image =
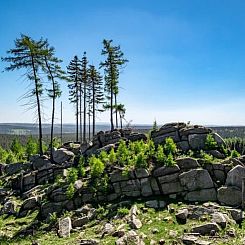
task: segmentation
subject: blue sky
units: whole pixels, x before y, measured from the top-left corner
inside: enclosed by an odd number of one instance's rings
[[[92,0],[88,1],[76,0],[44,0],[40,1],[26,0],[0,0],[0,57],[6,56],[6,51],[14,46],[14,40],[22,33],[37,39],[41,37],[48,38],[50,44],[55,47],[57,56],[63,59],[63,69],[75,55],[81,56],[85,50],[91,64],[98,65],[103,58],[100,54],[103,39],[113,39],[114,44],[119,44],[129,62],[120,77],[120,102],[124,103],[127,109],[126,118],[134,123],[151,123],[156,119],[159,124],[174,121],[189,121],[200,124],[239,125],[245,125],[245,20],[244,16],[245,6],[245,1],[231,0],[167,0],[126,0],[122,1],[110,0]],[[25,101],[18,101],[19,97],[25,93],[28,83],[21,78],[24,71],[0,73],[0,122],[31,122],[35,119],[33,112],[25,112],[25,108],[21,106]],[[66,84],[62,82],[63,94],[62,99],[64,106],[64,123],[74,123],[74,109],[67,99],[68,92]],[[47,123],[50,118],[50,109],[51,102],[44,102]],[[98,116],[101,122],[109,122],[108,114],[104,113]],[[0,71],[4,70],[5,64],[0,62]],[[57,113],[57,123],[60,118]],[[59,110],[59,100],[57,110]]]

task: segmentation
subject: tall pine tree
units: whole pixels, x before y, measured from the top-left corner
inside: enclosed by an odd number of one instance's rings
[[[105,76],[104,75],[105,83],[105,92],[108,94],[107,97],[109,101],[105,108],[109,108],[110,110],[110,116],[111,130],[115,129],[114,128],[113,112],[114,108],[117,116],[117,111],[116,107],[118,91],[119,91],[118,85],[119,81],[119,76],[120,70],[123,66],[128,60],[124,58],[124,54],[121,50],[120,46],[113,46],[112,44],[112,40],[103,40],[103,44],[102,55],[106,56],[106,57],[105,61],[101,62],[100,65],[101,68],[104,68],[104,72]]]
[[[80,93],[79,95],[81,80],[81,62],[76,55],[71,61],[67,68],[68,77],[69,99],[71,103],[75,104],[76,112],[75,114],[76,118],[76,140],[78,143],[79,128],[78,130],[79,124],[79,101]]]
[[[86,142],[86,123],[87,105],[87,91],[89,86],[88,81],[87,67],[88,61],[86,56],[86,52],[85,51],[82,58],[81,67],[81,79],[83,90],[83,142]]]
[[[44,62],[43,57],[44,52],[47,42],[46,40],[41,39],[37,41],[34,40],[30,37],[22,34],[21,37],[15,40],[15,48],[11,49],[7,52],[10,56],[3,58],[2,57],[2,61],[8,62],[11,64],[4,69],[7,71],[11,71],[21,69],[25,69],[26,71],[25,75],[31,83],[32,88],[24,95],[24,98],[27,98],[31,100],[27,105],[30,107],[27,109],[33,109],[37,108],[37,112],[39,131],[39,151],[40,155],[43,155],[42,140],[42,127],[41,104],[41,96],[43,93],[43,84],[39,72],[40,68],[42,67]],[[32,100],[34,97],[34,101]]]
[[[99,107],[104,103],[104,101],[103,84],[102,77],[98,71],[96,70],[95,66],[91,65],[90,64],[88,71],[89,80],[91,95],[91,99],[89,100],[93,103],[91,103],[92,123],[92,133],[93,137],[95,135],[96,117],[96,112],[100,112],[104,111]]]
[[[51,151],[51,161],[54,161],[53,156],[53,144],[54,136],[53,138],[54,132],[54,127],[55,107],[55,100],[61,96],[61,92],[60,85],[57,80],[65,80],[66,78],[65,73],[61,68],[59,64],[63,61],[55,57],[55,51],[54,47],[50,47],[48,43],[47,44],[45,48],[46,52],[44,53],[45,65],[43,68],[44,72],[46,73],[48,78],[51,82],[51,88],[47,89],[48,95],[52,100],[52,106],[51,127],[50,145]]]

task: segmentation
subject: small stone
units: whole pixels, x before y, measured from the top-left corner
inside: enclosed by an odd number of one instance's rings
[[[176,238],[178,236],[178,232],[173,230],[170,230],[169,233],[169,237],[172,238]]]
[[[210,236],[215,236],[216,235],[216,231],[215,230],[211,230],[210,232]]]
[[[151,232],[154,234],[159,233],[159,230],[157,228],[153,228]]]
[[[92,240],[88,239],[83,239],[81,240],[80,241],[80,245],[98,245],[99,243],[97,240],[91,239]]]
[[[142,225],[141,221],[137,218],[133,218],[130,223],[131,228],[134,229],[139,229],[143,226]]]
[[[220,228],[225,228],[227,224],[226,218],[225,217],[222,213],[218,212],[216,212],[212,214],[212,221],[216,223],[222,227]]]
[[[159,241],[159,245],[164,245],[165,244],[165,240],[164,239],[160,239]]]
[[[178,223],[182,224],[186,224],[188,213],[188,209],[182,209],[178,211],[175,216],[176,216],[176,219]]]
[[[227,235],[231,237],[236,237],[236,234],[234,229],[230,229],[227,231]]]

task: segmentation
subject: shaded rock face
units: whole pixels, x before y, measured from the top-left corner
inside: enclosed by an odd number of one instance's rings
[[[218,191],[217,195],[218,201],[222,204],[232,206],[240,206],[242,201],[242,193],[240,189],[236,187],[231,186],[227,187],[224,186],[224,187],[219,188]]]

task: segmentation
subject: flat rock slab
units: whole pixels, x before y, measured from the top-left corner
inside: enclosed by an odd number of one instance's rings
[[[201,234],[202,235],[210,235],[211,231],[219,232],[218,231],[220,230],[217,224],[215,223],[207,223],[205,224],[201,224],[203,225],[196,226],[192,228],[192,232]]]

